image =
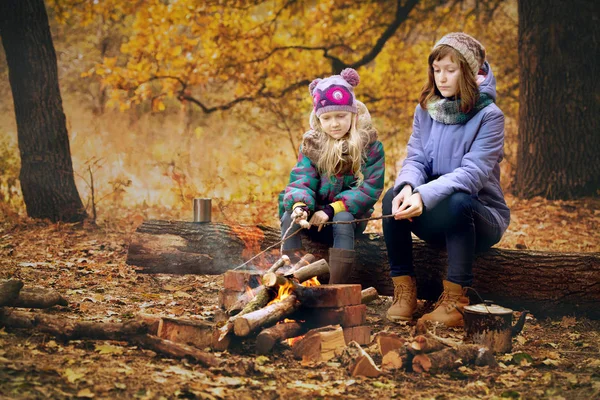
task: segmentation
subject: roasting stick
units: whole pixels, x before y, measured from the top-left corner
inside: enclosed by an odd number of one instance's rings
[[[299,233],[302,229],[299,229],[292,233],[288,237],[288,232],[290,231],[294,224],[291,224],[289,228],[286,231],[283,239],[270,246],[245,262],[234,268],[231,270],[236,270],[246,265],[251,261],[255,259],[261,255],[277,246],[281,246],[279,251],[281,251],[283,243],[290,238]],[[366,218],[359,219],[355,219],[351,221],[329,221],[322,224],[323,225],[348,224],[367,221],[376,220],[393,217],[393,214],[392,214]],[[307,226],[309,227],[303,226],[303,228],[310,228],[310,224]]]

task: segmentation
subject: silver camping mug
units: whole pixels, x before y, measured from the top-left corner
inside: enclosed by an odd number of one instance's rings
[[[206,222],[211,222],[211,198],[193,198],[193,221],[201,223]]]

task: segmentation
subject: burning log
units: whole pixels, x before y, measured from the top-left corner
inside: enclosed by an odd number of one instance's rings
[[[412,366],[413,370],[420,373],[427,372],[432,374],[455,369],[463,365],[471,365],[496,367],[497,363],[491,351],[485,347],[478,345],[465,344],[455,348],[450,348],[427,354],[419,354],[415,355],[412,361]]]
[[[277,343],[283,340],[299,336],[306,332],[306,326],[298,322],[284,322],[262,330],[257,337],[256,344],[256,351],[260,354],[266,354],[270,352]]]
[[[361,303],[363,304],[367,304],[375,300],[379,299],[379,295],[376,289],[372,287],[367,288],[361,291]]]
[[[328,262],[323,259],[321,259],[305,266],[295,271],[285,274],[285,276],[289,278],[292,277],[301,283],[314,277],[320,277],[330,273]]]
[[[304,362],[318,362],[327,361],[331,359],[342,352],[346,345],[342,328],[338,325],[334,326],[330,325],[316,329],[310,330],[301,340],[294,344],[293,349],[294,357],[300,359]]]
[[[233,325],[235,335],[238,336],[244,337],[260,327],[272,325],[297,310],[299,304],[295,295],[292,294],[282,300],[252,312],[234,317]]]
[[[368,353],[366,353],[358,343],[351,341],[346,347],[339,358],[341,362],[348,370],[351,376],[356,376],[377,377],[381,375],[382,371],[377,367]]]
[[[493,248],[476,256],[474,265],[478,272],[473,286],[485,298],[514,309],[527,309],[538,316],[574,314],[600,318],[600,286],[591,284],[600,273],[600,253],[564,253]],[[280,240],[280,229],[262,226],[231,226],[220,223],[198,223],[173,221],[145,221],[134,233],[128,250],[127,263],[141,268],[143,273],[200,274],[220,274],[244,262],[243,255],[249,243],[257,244],[262,251]],[[381,295],[392,296],[394,288],[389,273],[389,267],[383,236],[370,234],[358,238],[355,249],[357,254],[356,267],[360,282],[365,287],[374,286]],[[413,252],[419,299],[437,300],[442,290],[442,280],[446,275],[446,253],[415,239],[413,246]],[[306,242],[306,250],[318,257],[327,257],[327,246]],[[531,290],[532,283],[547,290]],[[562,278],[569,275],[568,281]]]
[[[12,304],[18,297],[23,285],[21,281],[12,279],[7,281],[0,283],[0,307]]]

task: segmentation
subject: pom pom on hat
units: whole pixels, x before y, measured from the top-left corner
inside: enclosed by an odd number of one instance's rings
[[[340,74],[340,76],[346,80],[351,86],[356,87],[360,82],[360,78],[357,72],[357,71],[352,68],[347,68],[343,70],[342,70]]]
[[[309,85],[309,92],[312,97],[314,90],[317,85],[321,80],[321,78],[315,78]]]

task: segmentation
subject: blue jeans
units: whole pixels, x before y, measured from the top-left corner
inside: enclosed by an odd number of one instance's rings
[[[387,218],[383,219],[383,229],[388,255],[392,277],[406,275],[414,276],[411,232],[415,233],[421,239],[435,246],[446,247],[448,255],[448,263],[447,280],[462,286],[470,286],[473,280],[472,267],[475,252],[488,249],[501,239],[502,231],[492,213],[478,200],[463,192],[456,192],[431,209],[424,210],[422,215],[410,221]],[[392,201],[394,197],[392,188],[384,196],[382,207],[382,211],[385,216],[391,214]]]
[[[337,248],[350,250],[354,250],[355,235],[363,232],[366,228],[367,222],[362,222],[358,223],[330,225],[325,225],[319,233],[317,227],[312,227],[308,230],[304,230],[310,239]],[[283,250],[301,249],[303,244],[299,233],[284,242],[283,246]],[[286,211],[281,218],[281,236],[282,238],[292,222],[291,216],[291,212]],[[343,211],[334,215],[333,222],[342,221],[353,221],[355,218],[351,213]],[[300,225],[294,224],[294,227],[288,232],[287,236],[300,229]]]

